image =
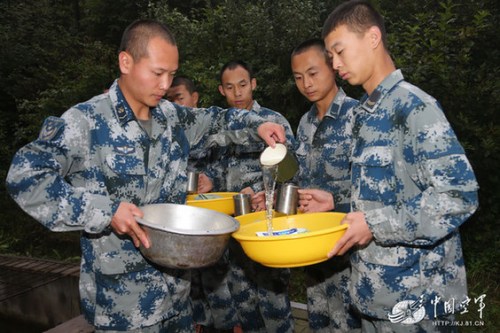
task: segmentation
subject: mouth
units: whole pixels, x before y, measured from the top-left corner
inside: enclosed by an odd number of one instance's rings
[[[311,91],[307,92],[306,90],[306,97],[310,100],[314,98],[316,94],[316,92],[315,91]]]
[[[347,72],[340,72],[338,73],[341,79],[343,80],[347,80],[349,76],[349,73]]]

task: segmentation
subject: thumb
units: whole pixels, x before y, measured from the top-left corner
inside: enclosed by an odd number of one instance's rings
[[[144,214],[137,206],[133,205],[130,210],[131,214],[134,216],[141,218],[145,215]]]

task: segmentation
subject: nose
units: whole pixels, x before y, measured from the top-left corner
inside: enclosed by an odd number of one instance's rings
[[[160,79],[160,89],[164,91],[168,90],[172,82],[173,78],[172,76],[168,75],[162,75]]]
[[[305,88],[312,86],[312,80],[309,78],[311,77],[305,76],[304,75],[303,82]]]
[[[241,88],[237,87],[235,87],[234,92],[235,96],[241,96]]]
[[[332,63],[333,67],[334,70],[338,70],[342,65],[341,61],[340,61],[339,57],[333,57]]]

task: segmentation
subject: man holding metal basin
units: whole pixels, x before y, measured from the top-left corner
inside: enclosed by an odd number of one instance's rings
[[[148,238],[135,219],[144,215],[139,206],[160,203],[184,204],[186,197],[186,168],[190,151],[202,150],[211,145],[252,140],[256,133],[270,145],[286,141],[283,126],[266,122],[254,113],[238,110],[225,110],[215,107],[194,110],[173,104],[163,98],[178,68],[178,51],[174,37],[165,25],[149,20],[139,20],[132,23],[123,34],[118,60],[121,74],[107,92],[70,108],[60,117],[47,118],[37,139],[20,149],[14,157],[7,179],[7,189],[16,202],[29,214],[52,231],[81,231],[82,258],[80,280],[81,305],[86,319],[96,328],[96,332],[114,331],[145,332],[190,332],[194,331],[189,304],[189,277],[184,276],[188,271],[167,269],[152,264],[143,258],[137,246],[151,247]],[[225,119],[244,124],[253,130],[224,131],[230,124]]]
[[[299,162],[299,171],[294,179],[299,186],[299,210],[305,213],[327,211],[350,212],[350,155],[352,131],[353,109],[359,102],[348,97],[342,89],[337,87],[335,79],[335,72],[332,68],[331,59],[326,52],[322,39],[311,39],[303,42],[294,49],[291,55],[291,67],[297,88],[313,104],[308,112],[302,116],[297,131],[297,147],[295,153]],[[350,299],[348,291],[348,285],[351,273],[348,254],[320,263],[305,267],[307,290],[307,305],[309,328],[315,332],[359,332],[360,322],[350,307]]]

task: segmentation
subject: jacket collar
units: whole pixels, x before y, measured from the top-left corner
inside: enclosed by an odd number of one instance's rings
[[[372,113],[377,109],[383,99],[391,89],[399,83],[399,82],[404,80],[401,70],[395,70],[384,79],[370,95],[366,94],[361,98],[360,103],[360,107],[366,111]]]

